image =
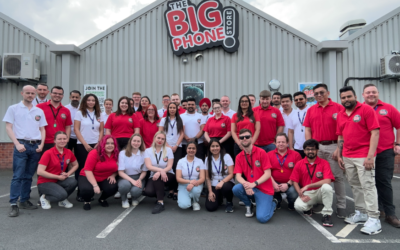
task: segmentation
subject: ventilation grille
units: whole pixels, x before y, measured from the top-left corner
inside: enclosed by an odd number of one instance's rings
[[[398,74],[400,73],[400,56],[394,56],[389,60],[388,64],[389,68],[393,73]]]
[[[6,76],[20,76],[21,74],[21,55],[9,55],[4,58],[4,70],[3,75]]]

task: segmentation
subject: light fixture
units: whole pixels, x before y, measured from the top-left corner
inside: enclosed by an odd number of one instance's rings
[[[188,59],[189,58],[186,57],[182,58],[182,63],[186,64],[187,62],[188,64]]]
[[[268,83],[270,84],[268,84],[271,91],[275,91],[279,90],[279,89],[281,85],[281,84],[278,80],[274,79],[273,79]]]

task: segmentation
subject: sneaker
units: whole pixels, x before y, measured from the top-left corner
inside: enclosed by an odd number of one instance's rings
[[[45,195],[41,195],[40,200],[42,209],[51,209],[51,207],[50,203],[46,198],[45,200]]]
[[[137,200],[133,200],[132,202],[132,206],[137,206],[139,203],[139,201]]]
[[[153,207],[152,214],[156,214],[160,213],[165,210],[164,204],[162,204],[159,202],[158,201],[156,205],[154,208]]]
[[[277,209],[280,209],[281,208],[280,205],[281,204],[279,204],[279,208],[278,208],[278,204],[279,202],[278,201],[276,198],[273,198],[273,201],[276,205],[274,210],[274,214],[275,213]]]
[[[328,227],[332,227],[333,225],[331,218],[331,216],[329,215],[323,215],[322,220],[322,225]]]
[[[103,201],[99,199],[98,201],[102,207],[109,207],[109,205],[107,201],[105,200],[103,200]]]
[[[307,211],[303,211],[303,215],[311,217],[313,212],[313,210],[311,209]]]
[[[337,217],[341,219],[345,219],[346,217],[346,209],[341,208],[337,208],[336,213]]]
[[[37,205],[38,207],[41,206],[40,200],[38,200]]]
[[[125,208],[129,208],[130,206],[128,199],[124,200],[126,201],[122,201],[122,207]]]
[[[174,194],[173,196],[173,200],[178,200],[178,198],[177,194]]]
[[[83,207],[83,209],[87,211],[90,210],[91,210],[91,204],[89,203],[85,203]]]
[[[245,206],[245,203],[243,201],[239,201],[239,205],[241,206]]]
[[[248,219],[249,218],[254,216],[253,208],[253,205],[249,206],[246,206],[246,211],[245,215]]]
[[[255,200],[251,199],[250,200],[251,202],[254,207],[256,206],[256,204]]]
[[[17,205],[12,205],[11,204],[10,209],[8,216],[11,217],[17,217],[19,214],[19,209]]]
[[[394,215],[390,216],[386,216],[385,221],[392,226],[398,228],[400,228],[400,222],[398,218]]]
[[[344,221],[349,224],[364,224],[368,219],[368,215],[366,214],[361,213],[357,210],[352,214],[347,217],[346,218]]]
[[[71,204],[66,198],[65,200],[58,202],[58,206],[66,208],[72,208],[73,206],[72,202]]]
[[[365,234],[372,235],[378,234],[378,233],[382,232],[381,224],[379,219],[368,218],[367,222],[364,225],[361,229],[360,231]]]
[[[19,208],[22,209],[33,210],[38,208],[38,207],[34,205],[28,200],[26,201],[21,203],[20,201]]]
[[[277,202],[275,210],[280,210],[281,208],[281,202]]]
[[[288,210],[291,211],[295,210],[294,204],[290,204],[289,202],[288,206]]]
[[[317,204],[313,206],[312,211],[313,214],[322,214],[322,210],[324,207],[325,206],[321,204]]]
[[[174,194],[173,193],[169,193],[167,197],[168,198],[170,199],[173,198]]]
[[[120,199],[121,197],[121,196],[120,192],[117,192],[114,196],[115,199]]]
[[[132,197],[130,192],[128,192],[127,195],[127,199],[130,199],[128,200],[132,199]]]
[[[230,213],[234,212],[233,207],[233,203],[231,202],[226,202],[225,211],[226,213]]]
[[[193,211],[199,211],[200,210],[200,206],[199,203],[195,202],[192,203]]]

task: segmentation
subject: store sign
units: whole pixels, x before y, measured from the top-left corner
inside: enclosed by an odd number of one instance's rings
[[[183,53],[190,53],[203,50],[214,47],[221,46],[228,52],[232,53],[237,51],[240,43],[238,39],[239,31],[239,15],[237,10],[233,7],[223,7],[219,0],[204,0],[197,6],[193,4],[188,0],[177,0],[168,2],[168,7],[165,13],[165,18],[172,49],[175,55],[179,56]]]
[[[85,84],[84,87],[84,95],[88,94],[92,94],[96,95],[99,101],[100,107],[102,112],[106,111],[105,110],[104,106],[104,102],[107,97],[107,85],[105,84]]]

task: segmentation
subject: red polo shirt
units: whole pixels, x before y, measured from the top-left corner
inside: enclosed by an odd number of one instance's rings
[[[210,138],[217,137],[224,137],[227,133],[231,131],[231,119],[227,116],[221,114],[221,116],[218,120],[215,116],[209,118],[204,128],[203,129],[204,132],[208,132],[208,134]]]
[[[139,127],[139,121],[136,115],[135,114],[131,115],[128,115],[128,114],[116,116],[116,113],[111,113],[107,120],[106,125],[105,123],[105,128],[111,130],[111,135],[115,137],[116,138],[130,138],[134,133],[134,129]]]
[[[137,118],[138,122],[139,121],[143,119],[144,111],[136,111],[135,114]]]
[[[377,116],[374,110],[368,105],[357,102],[357,104],[350,116],[347,115],[345,110],[338,114],[337,125],[337,135],[342,135],[344,140],[343,150],[342,155],[349,158],[363,158],[367,157],[370,145],[370,141],[371,135],[370,131],[380,128]]]
[[[336,127],[337,123],[336,121],[338,113],[344,110],[343,106],[339,104],[334,102],[329,98],[329,102],[327,106],[323,107],[318,103],[312,106],[308,109],[303,126],[311,128],[312,138],[318,141],[336,140],[339,138],[336,134]]]
[[[263,149],[253,146],[252,150],[251,155],[246,154],[248,160],[252,167],[250,168],[246,160],[245,156],[245,152],[243,151],[238,154],[236,158],[236,162],[234,170],[234,174],[244,174],[248,182],[252,183],[256,181],[263,175],[265,170],[271,169],[271,166],[269,158],[267,154]],[[269,195],[274,195],[274,191],[271,178],[270,177],[267,181],[261,184],[256,187],[262,192]],[[251,177],[251,173],[253,173],[253,177]]]
[[[71,115],[69,109],[65,107],[60,103],[58,107],[59,108],[55,108],[52,104],[51,106],[51,101],[47,101],[49,102],[42,103],[35,106],[43,110],[48,125],[46,126],[45,127],[46,135],[45,139],[45,143],[54,143],[54,137],[56,132],[61,131],[66,132],[65,128],[72,125]]]
[[[118,171],[117,159],[113,158],[115,157],[111,157],[105,156],[106,160],[102,162],[98,159],[97,150],[93,150],[89,152],[84,168],[81,170],[80,175],[82,176],[86,176],[85,171],[92,171],[97,182],[100,182],[105,180],[114,173]]]
[[[309,184],[318,182],[325,179],[332,179],[330,180],[335,181],[334,177],[329,164],[326,160],[316,157],[315,163],[311,165],[306,158],[302,159],[296,164],[294,169],[290,177],[293,182],[297,182],[301,188]],[[317,187],[315,188],[310,188],[307,190],[316,190],[321,187]],[[306,168],[308,163],[308,169]],[[309,177],[312,176],[312,178]]]
[[[293,150],[288,149],[285,155],[281,156],[278,152],[278,148],[274,150],[267,153],[272,167],[271,169],[272,173],[271,174],[275,181],[279,183],[287,183],[290,179],[290,177],[296,163],[302,159],[299,153]],[[278,160],[277,155],[279,157],[280,163]],[[282,166],[279,164],[282,163]]]
[[[395,107],[390,104],[378,100],[376,107],[374,109],[376,113],[379,123],[380,129],[379,144],[378,142],[377,152],[378,154],[384,151],[389,149],[393,149],[394,144],[395,140],[395,135],[392,128],[399,129],[400,127],[400,113]]]
[[[277,128],[280,126],[285,126],[285,123],[283,117],[281,113],[277,108],[270,106],[269,106],[265,109],[264,109],[260,106],[256,106],[258,107],[253,108],[254,113],[257,113],[259,117],[261,127],[259,136],[255,144],[261,146],[265,146],[273,143],[277,132]]]
[[[147,148],[151,147],[151,143],[152,145],[154,135],[158,132],[160,120],[159,120],[152,122],[151,122],[147,120],[143,119],[139,121],[140,133],[143,138],[146,148]]]
[[[232,116],[231,123],[235,123],[236,125],[236,133],[238,137],[241,129],[249,129],[252,133],[253,137],[254,136],[255,130],[255,123],[260,120],[258,113],[254,113],[253,111],[253,114],[255,121],[251,120],[250,119],[248,116],[244,115],[244,119],[239,122],[235,122],[237,121],[237,113],[236,113]]]
[[[185,108],[184,110],[180,105],[178,108],[178,111],[180,115],[186,112]],[[163,115],[163,117],[166,117],[167,114],[167,110],[166,110]]]
[[[59,175],[63,172],[68,172],[68,164],[72,163],[76,161],[76,159],[72,151],[66,148],[63,149],[63,154],[59,153],[56,147],[54,147],[44,152],[39,162],[39,164],[46,166],[46,170],[45,171],[52,174]],[[50,182],[56,183],[59,180],[55,179],[49,179],[38,175],[38,179],[37,183],[38,185],[43,183]],[[62,171],[61,166],[62,160],[64,160],[64,165]]]

